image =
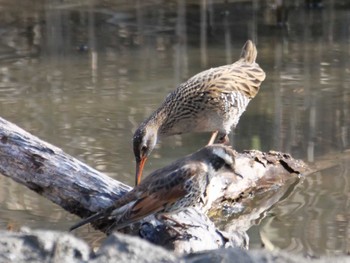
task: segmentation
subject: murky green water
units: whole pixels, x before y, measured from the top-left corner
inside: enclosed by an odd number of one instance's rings
[[[252,149],[284,151],[309,162],[316,167],[329,167],[308,177],[293,190],[291,194],[273,207],[259,223],[250,229],[251,247],[259,247],[263,241],[265,246],[300,252],[310,256],[347,254],[350,250],[349,168],[350,84],[350,9],[325,5],[323,9],[306,10],[302,6],[290,7],[287,27],[275,27],[273,12],[269,7],[260,6],[254,11],[251,4],[209,4],[203,13],[195,0],[188,4],[180,1],[136,1],[132,7],[126,0],[113,3],[80,5],[74,2],[36,1],[27,6],[11,1],[0,8],[0,108],[1,116],[103,172],[128,184],[133,184],[134,164],[131,143],[133,131],[159,104],[170,90],[194,74],[207,68],[230,63],[236,60],[245,41],[251,37],[258,45],[258,62],[267,73],[267,77],[258,96],[251,102],[232,138],[237,150]],[[4,177],[0,177],[0,228],[4,229],[9,225],[16,227],[24,225],[39,228],[66,230],[76,218],[45,199]],[[188,134],[163,140],[149,159],[145,174],[199,148],[207,142],[209,134]],[[80,235],[92,239],[97,233],[86,229]]]

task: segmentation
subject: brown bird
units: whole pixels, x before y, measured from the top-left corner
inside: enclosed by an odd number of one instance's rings
[[[259,90],[261,82],[265,79],[265,73],[255,61],[257,56],[257,51],[255,46],[252,41],[248,40],[245,44],[242,50],[240,59],[236,62],[232,64],[210,69],[199,73],[180,85],[179,87],[168,95],[162,105],[147,119],[142,123],[136,131],[133,137],[133,148],[136,161],[136,185],[140,183],[142,175],[143,168],[147,158],[155,146],[159,137],[164,137],[172,135],[193,132],[213,132],[208,144],[209,145],[213,144],[219,133],[219,142],[228,143],[228,136],[232,127],[236,127],[241,115],[245,110],[250,100],[255,97]]]
[[[70,231],[88,223],[95,221],[102,218],[106,218],[115,220],[113,224],[109,229],[120,229],[128,225],[136,222],[151,214],[160,215],[176,213],[196,204],[201,196],[205,191],[212,177],[216,174],[222,171],[229,171],[234,172],[235,158],[235,152],[228,146],[219,144],[209,145],[188,156],[178,160],[166,167],[156,170],[148,176],[137,186],[119,199],[111,206],[79,222],[70,228]]]

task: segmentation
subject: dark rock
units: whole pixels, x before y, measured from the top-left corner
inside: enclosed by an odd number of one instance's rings
[[[96,253],[96,257],[91,262],[97,263],[98,262],[111,262],[130,263],[135,262],[139,263],[158,262],[180,262],[173,252],[165,250],[164,248],[154,245],[146,241],[136,237],[131,236],[118,233],[114,233],[109,236]]]

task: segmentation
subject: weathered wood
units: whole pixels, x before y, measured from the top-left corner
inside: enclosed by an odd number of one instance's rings
[[[240,229],[234,228],[225,228],[227,232],[219,231],[206,215],[207,211],[211,215],[219,214],[223,206],[227,208],[252,198],[246,198],[285,184],[290,179],[295,179],[303,173],[309,172],[307,167],[302,161],[294,160],[290,155],[275,152],[265,153],[257,151],[248,151],[237,154],[236,165],[236,171],[244,178],[240,178],[233,174],[229,173],[218,176],[212,181],[205,196],[203,204],[199,203],[197,208],[193,208],[172,217],[178,221],[193,226],[185,228],[169,228],[162,222],[149,217],[139,224],[126,228],[123,232],[137,234],[153,242],[173,249],[178,252],[190,252],[221,247],[234,246],[246,247],[246,230],[249,224]],[[131,188],[99,172],[66,154],[60,149],[41,140],[0,117],[0,173],[24,185],[47,198],[70,212],[82,217],[86,217],[108,206]],[[110,222],[106,220],[100,220],[93,226],[105,232]],[[272,202],[266,202],[258,209],[267,209]],[[236,222],[239,226],[245,222]],[[254,217],[255,213],[249,214]]]
[[[94,212],[98,211],[112,202],[131,189],[130,187],[115,180],[82,163],[78,160],[66,154],[60,149],[35,137],[17,126],[1,118],[0,119],[0,173],[20,183],[64,208],[68,211],[82,217],[87,216]]]

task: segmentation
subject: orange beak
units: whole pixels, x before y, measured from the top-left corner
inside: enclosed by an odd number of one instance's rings
[[[140,181],[141,181],[143,169],[146,161],[147,159],[148,158],[145,157],[141,158],[141,160],[136,162],[136,180],[135,184],[136,186],[139,185]]]

